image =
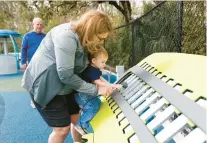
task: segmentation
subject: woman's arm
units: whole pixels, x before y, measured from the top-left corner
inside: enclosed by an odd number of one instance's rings
[[[110,84],[106,81],[101,78],[103,77],[100,77],[100,79],[95,80],[92,82],[98,86],[109,86]]]
[[[97,87],[93,84],[88,83],[83,80],[78,76],[74,73],[75,61],[75,55],[78,41],[72,33],[70,34],[67,30],[67,34],[66,32],[59,34],[61,35],[56,35],[54,39],[53,40],[56,59],[57,70],[60,80],[65,84],[69,86],[73,89],[79,92],[81,92],[92,95],[97,95],[98,93]]]

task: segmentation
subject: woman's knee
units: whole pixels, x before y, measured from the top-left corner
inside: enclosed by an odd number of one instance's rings
[[[74,125],[76,125],[76,124],[79,119],[80,115],[78,114],[74,114],[70,116],[71,123]]]
[[[62,136],[67,136],[70,130],[70,126],[65,126],[67,127],[53,127],[53,132],[54,132],[59,135]]]

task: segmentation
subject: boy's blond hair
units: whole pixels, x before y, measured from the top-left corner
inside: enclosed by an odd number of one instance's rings
[[[96,49],[98,49],[96,51],[89,54],[89,61],[91,62],[93,58],[97,58],[98,56],[102,55],[105,57],[103,58],[108,58],[108,53],[104,47],[103,45],[99,44],[100,45],[96,45]]]

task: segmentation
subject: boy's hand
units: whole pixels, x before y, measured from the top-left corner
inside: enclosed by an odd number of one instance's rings
[[[121,85],[119,84],[112,84],[110,85],[113,90],[117,90],[120,91],[121,87]]]

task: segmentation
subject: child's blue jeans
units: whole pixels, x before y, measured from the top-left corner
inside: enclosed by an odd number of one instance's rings
[[[100,98],[98,96],[94,96],[82,93],[78,93],[75,95],[75,99],[77,103],[80,107],[81,109],[82,107],[82,112],[80,117],[77,123],[77,125],[85,129],[87,129],[89,127],[89,123],[97,113],[99,111],[101,102]]]

